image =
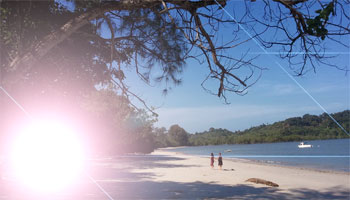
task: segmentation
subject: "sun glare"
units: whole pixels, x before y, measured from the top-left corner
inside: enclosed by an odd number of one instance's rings
[[[15,139],[12,148],[11,160],[13,173],[15,179],[27,187],[44,192],[50,192],[63,189],[74,183],[83,170],[84,164],[84,156],[83,147],[76,133],[68,126],[57,121],[49,120],[36,120],[25,127]]]

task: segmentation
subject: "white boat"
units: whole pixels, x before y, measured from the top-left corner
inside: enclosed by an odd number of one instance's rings
[[[298,146],[298,148],[310,148],[313,146],[310,144],[305,143],[307,142],[301,142]]]

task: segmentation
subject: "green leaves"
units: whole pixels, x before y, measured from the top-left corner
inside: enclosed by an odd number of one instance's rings
[[[314,36],[319,37],[323,40],[324,40],[328,33],[328,31],[325,27],[329,19],[329,15],[331,14],[333,15],[335,14],[334,10],[334,6],[333,1],[326,6],[326,8],[314,11],[320,15],[317,16],[313,19],[307,19],[306,22],[308,26],[306,31],[309,35],[313,35]]]
[[[188,144],[188,134],[183,128],[176,124],[170,127],[168,133],[172,141],[174,146],[183,146]]]

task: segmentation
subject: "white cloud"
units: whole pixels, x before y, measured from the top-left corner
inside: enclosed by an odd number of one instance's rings
[[[344,91],[349,91],[349,85],[341,84],[334,84],[332,85],[328,85],[318,86],[308,89],[311,91],[309,92],[316,93],[323,93],[335,91],[341,91],[346,90]]]
[[[273,93],[277,95],[282,95],[293,94],[300,93],[301,89],[295,86],[296,85],[288,84],[275,84],[277,85],[273,85],[272,90]]]
[[[275,84],[273,82],[265,81],[264,83],[258,84],[257,83],[257,87],[261,90],[266,91],[265,95],[266,94],[273,95],[282,95],[297,94],[301,94],[305,92],[300,88],[300,87],[295,84],[289,83],[291,84],[283,84],[279,83]],[[343,80],[332,83],[320,83],[316,85],[311,86],[305,85],[302,84],[307,91],[311,93],[325,93],[337,91],[341,90],[341,91],[345,90],[345,91],[349,89],[349,85],[345,83],[345,85]]]
[[[265,92],[265,94],[270,95],[276,95],[281,96],[286,95],[303,93],[303,92],[297,85],[293,84],[279,84],[281,83],[276,84],[265,82],[266,83],[258,84],[258,87],[257,85],[258,90],[261,90]]]

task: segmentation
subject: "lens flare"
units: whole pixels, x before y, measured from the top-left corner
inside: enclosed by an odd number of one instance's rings
[[[51,192],[63,189],[76,181],[83,171],[84,163],[84,157],[83,146],[76,133],[69,127],[57,121],[43,120],[36,120],[26,127],[21,132],[15,139],[12,148],[11,162],[13,173],[15,179],[29,188],[45,192]]]

